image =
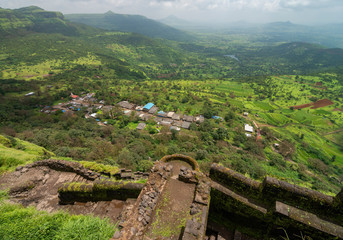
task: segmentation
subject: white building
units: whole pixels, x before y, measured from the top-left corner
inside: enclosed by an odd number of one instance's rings
[[[254,132],[253,127],[248,124],[245,124],[245,128],[244,128],[246,132],[254,133],[252,132]]]

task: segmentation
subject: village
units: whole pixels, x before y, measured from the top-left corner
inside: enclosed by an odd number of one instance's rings
[[[173,111],[165,112],[159,109],[155,104],[150,102],[144,105],[136,105],[127,101],[122,101],[116,104],[122,111],[125,116],[137,116],[141,121],[136,128],[138,130],[142,130],[146,128],[148,120],[153,120],[159,126],[167,126],[171,130],[179,131],[182,129],[190,129],[191,124],[194,123],[199,124],[205,121],[204,115],[193,116],[174,112]],[[53,106],[45,106],[40,111],[48,114],[53,113],[59,110],[63,112],[68,112],[79,111],[83,108],[86,108],[85,119],[94,118],[100,126],[106,126],[108,121],[101,121],[99,115],[99,111],[104,114],[110,113],[116,106],[106,105],[103,100],[97,100],[94,93],[83,94],[83,96],[79,96],[72,93],[70,95],[71,100],[67,102],[58,104]],[[254,132],[254,128],[248,124],[244,124],[245,135],[250,138]],[[223,118],[219,116],[213,116],[212,118],[219,121],[223,121]],[[243,116],[247,116],[248,113],[244,112]]]

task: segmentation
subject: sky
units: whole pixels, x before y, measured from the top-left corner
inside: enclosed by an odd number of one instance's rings
[[[246,22],[259,23],[282,21],[289,21],[300,24],[337,23],[343,23],[343,0],[0,0],[0,7],[5,8],[17,8],[34,5],[50,11],[59,11],[65,14],[74,13],[103,13],[110,10],[116,13],[129,14],[137,14],[146,16],[153,19],[162,19],[170,15],[173,15],[182,19],[194,22],[218,23],[237,22],[242,21]]]

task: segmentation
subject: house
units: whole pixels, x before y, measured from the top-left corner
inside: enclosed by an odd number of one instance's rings
[[[244,112],[243,115],[244,116],[248,116],[250,114],[248,112]]]
[[[90,114],[90,117],[96,118],[97,117],[97,113],[94,113]]]
[[[92,98],[95,94],[96,93],[87,93],[85,97],[84,98],[88,99],[88,100]]]
[[[160,122],[161,125],[166,126],[171,126],[172,123],[168,121],[164,120]]]
[[[246,133],[244,134],[248,137],[251,137],[252,135],[248,133]]]
[[[52,108],[50,106],[46,106],[39,111],[42,112],[48,113],[45,111],[47,111],[51,112],[49,110]]]
[[[161,118],[166,117],[166,113],[162,111],[159,111],[157,114],[158,117],[163,117]]]
[[[193,116],[184,115],[183,118],[183,120],[189,122],[193,122],[194,118]]]
[[[248,124],[247,125],[246,123],[244,128],[246,132],[248,132],[253,133],[254,129],[253,131],[253,127]]]
[[[194,120],[198,123],[200,123],[204,122],[205,118],[204,120],[204,117],[201,115],[197,117],[196,116]]]
[[[147,112],[150,114],[154,114],[158,111],[158,107],[154,106]]]
[[[134,109],[136,109],[136,111],[143,111],[143,106],[138,106]]]
[[[143,111],[149,112],[148,111],[155,105],[153,103],[148,103],[143,107]]]
[[[159,117],[155,117],[154,120],[154,121],[158,123],[164,120],[162,119],[164,118]]]
[[[182,125],[182,121],[174,121],[174,126],[181,127]]]
[[[275,148],[279,148],[280,145],[278,143],[274,143],[273,145]]]
[[[77,95],[75,95],[71,93],[70,97],[73,99],[76,99],[80,97]]]
[[[127,101],[122,101],[118,103],[119,106],[123,108],[129,109],[133,109],[134,107],[135,106]]]
[[[141,120],[146,121],[150,119],[152,117],[150,115],[144,114],[140,114],[139,117]]]
[[[192,123],[184,121],[181,126],[181,127],[185,129],[189,129],[191,124]]]
[[[181,116],[178,114],[174,113],[172,117],[173,120],[177,120],[177,121],[181,119]]]
[[[175,126],[171,126],[170,129],[170,130],[174,130],[178,131],[182,130],[180,128]]]
[[[102,113],[107,113],[111,111],[113,108],[113,106],[107,105],[108,106],[103,106],[102,111],[104,112]]]
[[[139,130],[143,130],[146,126],[146,124],[144,123],[139,123],[136,129]]]
[[[129,116],[131,115],[132,110],[125,110],[124,113],[124,115]]]
[[[171,118],[172,118],[175,113],[176,112],[168,112],[166,117]]]
[[[36,93],[32,92],[31,92],[24,95],[27,97],[28,96],[32,96]]]

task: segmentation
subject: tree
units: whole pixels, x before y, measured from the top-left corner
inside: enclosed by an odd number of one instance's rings
[[[196,158],[197,160],[201,160],[205,159],[208,153],[207,151],[203,149],[200,149],[196,151]]]
[[[213,138],[216,140],[224,140],[229,138],[228,130],[225,128],[219,127],[216,131],[216,135],[214,136],[213,134]]]

